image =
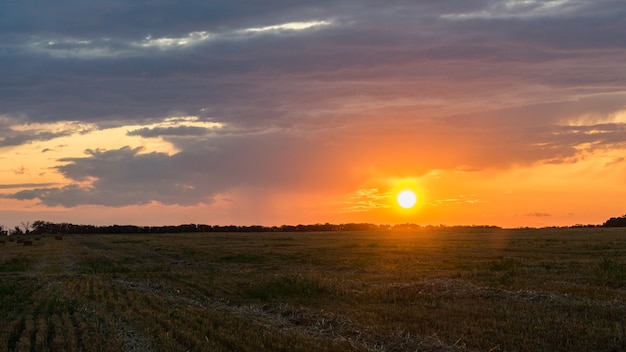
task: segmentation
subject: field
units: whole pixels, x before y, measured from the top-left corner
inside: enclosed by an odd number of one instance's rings
[[[66,235],[62,238],[26,236],[33,245],[0,239],[0,351],[475,351],[626,351],[626,229],[604,228],[546,229],[435,228],[408,232],[238,233],[134,235]]]

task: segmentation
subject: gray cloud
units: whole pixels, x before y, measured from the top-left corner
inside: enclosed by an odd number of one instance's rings
[[[57,171],[74,183],[64,187],[47,188],[43,187],[3,195],[4,197],[22,200],[39,199],[44,205],[72,207],[82,204],[93,204],[111,206],[119,206],[157,202],[164,204],[192,205],[202,203],[211,204],[216,195],[238,187],[273,189],[286,189],[305,186],[312,187],[325,186],[328,170],[340,170],[339,159],[323,155],[328,153],[322,141],[302,141],[294,135],[263,133],[256,135],[246,135],[244,144],[241,136],[227,135],[211,140],[178,140],[179,146],[186,146],[185,150],[173,155],[155,152],[142,154],[142,149],[126,147],[115,150],[87,150],[85,157],[59,159],[63,164],[56,167]],[[77,182],[91,182],[91,186],[79,186]]]
[[[533,217],[551,217],[552,215],[553,214],[542,212],[533,212],[531,213],[527,213],[526,216]]]
[[[108,151],[88,150],[88,157],[60,159],[68,164],[57,167],[58,171],[70,180],[79,181],[95,180],[90,187],[82,187],[75,183],[59,188],[39,188],[17,192],[6,197],[22,200],[38,198],[44,205],[72,207],[84,204],[93,204],[111,206],[122,206],[136,204],[144,204],[155,201],[167,204],[193,205],[199,203],[210,203],[211,190],[197,190],[197,186],[203,187],[211,180],[201,178],[201,168],[194,167],[194,164],[181,166],[179,157],[171,157],[162,153],[138,154],[140,149],[125,148]]]
[[[14,189],[23,188],[42,187],[48,187],[56,184],[52,183],[26,183],[24,184],[0,184],[0,189]]]
[[[143,128],[127,132],[127,135],[132,136],[140,136],[146,138],[151,138],[163,136],[200,136],[205,135],[211,131],[211,129],[202,127],[192,126],[179,126],[175,127],[149,128]]]
[[[244,23],[256,22],[262,25],[270,19],[277,20],[289,14],[298,13],[302,14],[320,12],[334,2],[324,1],[301,1],[297,3],[286,1],[273,1],[265,3],[259,3],[252,1],[237,1],[187,2],[186,3],[162,1],[132,1],[118,0],[95,4],[88,4],[75,0],[61,0],[51,4],[45,1],[31,1],[27,7],[15,2],[2,2],[0,9],[0,28],[1,32],[34,35],[42,33],[52,33],[72,36],[76,35],[114,37],[142,36],[148,33],[159,36],[196,30],[200,26],[210,29],[235,26],[240,26]]]
[[[543,15],[501,18],[502,8],[497,1],[391,2],[297,2],[274,1],[262,4],[246,1],[207,4],[115,1],[105,5],[87,5],[74,1],[63,1],[53,6],[42,1],[38,6],[19,6],[11,2],[3,4],[0,30],[3,46],[0,52],[0,73],[4,78],[0,86],[0,96],[4,98],[0,113],[25,116],[32,120],[88,119],[126,119],[166,116],[177,113],[194,114],[205,108],[223,121],[246,124],[273,124],[295,119],[294,112],[310,109],[309,101],[316,99],[315,110],[323,113],[346,100],[354,100],[364,94],[383,105],[387,98],[383,92],[398,94],[411,99],[443,99],[441,107],[495,93],[529,84],[558,87],[567,86],[613,91],[626,77],[614,68],[623,66],[624,40],[623,6],[614,1],[578,1],[549,11]],[[270,31],[266,34],[231,36],[225,34],[242,29],[311,20],[331,20],[334,24],[323,29],[280,35]],[[199,31],[215,34],[217,39],[171,52],[133,45],[147,38],[183,38]],[[452,20],[449,16],[473,13],[493,14]],[[359,90],[341,89],[351,83],[361,83]],[[563,92],[553,91],[552,100],[563,99]],[[542,11],[519,7],[519,13]],[[453,81],[464,83],[450,89]],[[539,2],[526,7],[540,8]]]
[[[53,132],[39,131],[29,132],[15,131],[11,129],[6,129],[0,137],[0,147],[16,146],[28,143],[35,141],[44,141],[54,139],[59,137],[68,136],[73,133],[70,131]]]

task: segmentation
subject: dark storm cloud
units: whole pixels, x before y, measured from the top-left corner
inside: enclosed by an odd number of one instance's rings
[[[624,7],[615,1],[571,2],[541,10],[540,2],[529,2],[524,6],[504,6],[498,1],[445,1],[407,2],[344,1],[272,2],[232,1],[175,3],[166,1],[118,1],[87,4],[78,1],[42,2],[4,2],[0,11],[0,74],[4,77],[0,84],[0,114],[26,116],[32,120],[112,119],[119,120],[199,113],[204,108],[223,121],[244,124],[292,123],[314,98],[320,111],[334,110],[334,101],[369,95],[382,104],[387,97],[379,92],[390,92],[414,99],[440,97],[443,89],[447,99],[477,97],[476,92],[486,94],[520,82],[549,85],[609,86],[625,81],[626,73],[616,72],[614,68],[623,64],[624,32]],[[329,21],[329,25],[314,30],[241,33],[236,31],[299,21]],[[194,41],[192,33],[204,33],[211,38],[189,45],[157,46],[158,39]],[[357,91],[338,90],[330,83],[369,82],[381,79],[373,88],[366,84]],[[455,80],[466,82],[472,87],[440,88]],[[588,50],[601,52],[587,58]],[[582,60],[567,63],[562,60]]]
[[[185,145],[187,150],[171,155],[155,152],[142,154],[142,149],[126,147],[115,150],[87,150],[85,157],[59,159],[65,164],[55,167],[61,174],[75,183],[62,187],[42,187],[3,195],[3,197],[21,200],[39,199],[41,203],[50,206],[74,207],[83,204],[118,206],[149,203],[153,201],[168,204],[190,205],[213,202],[213,197],[234,187],[291,188],[304,185],[317,186],[325,182],[324,176],[328,169],[338,170],[336,159],[306,152],[307,142],[295,136],[266,133],[246,137],[249,143],[242,143],[238,136],[225,136],[209,143],[201,141],[187,141]],[[93,181],[89,187],[78,186],[78,182]],[[309,155],[303,166],[301,159],[302,155]],[[318,142],[317,149],[324,148],[324,142]],[[301,165],[292,169],[288,165]]]

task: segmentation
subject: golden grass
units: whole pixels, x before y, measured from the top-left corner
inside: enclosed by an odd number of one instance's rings
[[[0,351],[131,351],[148,350],[179,351],[449,351],[626,350],[626,230],[613,228],[518,230],[451,228],[407,232],[178,234],[166,235],[66,235],[61,242],[48,235],[26,247],[9,241],[0,248]]]

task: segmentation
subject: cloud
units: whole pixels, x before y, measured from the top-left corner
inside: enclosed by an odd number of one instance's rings
[[[623,162],[626,160],[626,158],[622,157],[618,157],[620,158],[616,158],[605,164],[605,167],[610,167]]]
[[[430,202],[430,206],[446,206],[464,204],[470,204],[483,203],[487,201],[479,199],[474,195],[460,195],[454,198],[437,199]]]
[[[22,119],[6,118],[0,117],[0,127],[4,131],[0,137],[0,148],[3,147],[17,146],[30,143],[37,141],[47,141],[62,137],[68,136],[79,133],[86,133],[96,128],[76,121],[64,121],[58,124],[34,123],[28,123]]]
[[[46,187],[51,186],[56,184],[54,183],[26,183],[22,184],[0,184],[0,189],[14,189],[25,188],[42,187]]]
[[[612,148],[621,149],[626,147],[626,123],[621,122],[624,94],[614,94],[588,97],[579,99],[522,106],[456,115],[443,119],[444,123],[438,131],[442,140],[451,141],[464,148],[467,164],[479,168],[493,167],[502,168],[513,166],[530,165],[543,162],[560,163],[572,161],[583,152],[593,152]],[[593,112],[594,119],[585,118]]]
[[[12,130],[5,130],[4,135],[0,137],[0,147],[13,146],[21,145],[35,141],[42,141],[51,140],[59,137],[71,135],[71,132],[67,131],[59,132],[55,133],[47,132],[37,132],[33,133],[27,132],[20,132]]]
[[[98,189],[86,187],[82,187],[76,184],[73,184],[59,188],[39,188],[21,191],[11,195],[5,195],[5,198],[10,198],[20,200],[27,200],[40,199],[42,204],[49,206],[75,207],[81,205],[104,205],[112,207],[117,207],[135,204],[146,204],[150,201],[140,199],[137,195],[132,193],[114,194]]]
[[[530,19],[540,17],[546,17],[557,16],[559,17],[577,14],[581,9],[583,2],[568,0],[553,0],[549,1],[537,0],[509,0],[505,1],[492,1],[486,8],[476,11],[462,13],[446,14],[441,17],[454,20],[481,19]]]
[[[137,45],[148,48],[155,47],[159,49],[164,50],[187,47],[197,45],[210,40],[214,35],[205,31],[196,31],[187,34],[186,36],[180,37],[168,37],[154,38],[150,35],[145,38],[142,42]]]
[[[172,155],[159,152],[147,152],[141,147],[126,147],[109,150],[89,149],[83,157],[60,158],[55,169],[71,183],[62,187],[41,187],[4,195],[4,197],[22,200],[38,199],[42,205],[72,207],[85,204],[112,206],[138,205],[155,202],[168,205],[174,204],[188,206],[202,203],[211,204],[216,196],[241,187],[266,190],[326,187],[334,182],[327,178],[328,170],[342,171],[341,159],[331,157],[323,142],[308,136],[302,140],[298,134],[287,134],[266,131],[258,133],[242,135],[227,133],[204,140],[183,138],[174,140],[181,151]]]
[[[63,187],[53,188],[39,188],[17,192],[7,197],[21,200],[38,198],[44,205],[72,207],[83,204],[91,204],[113,206],[122,206],[136,204],[146,204],[153,201],[168,204],[191,205],[201,203],[210,203],[212,195],[209,188],[204,190],[196,188],[207,184],[203,167],[190,164],[181,165],[181,156],[169,156],[163,153],[154,153],[140,154],[141,148],[130,148],[126,147],[116,150],[105,151],[97,150],[88,150],[85,158],[68,158],[59,160],[68,163],[55,168],[68,179],[85,184],[73,183]]]
[[[26,117],[32,121],[139,119],[185,114],[197,115],[205,107],[211,116],[228,123],[252,125],[295,124],[301,112],[333,120],[362,115],[360,105],[387,106],[394,99],[415,104],[404,108],[422,109],[425,101],[447,114],[474,104],[476,99],[493,95],[492,104],[514,100],[563,99],[562,87],[577,87],[585,94],[619,90],[624,43],[621,33],[623,8],[613,1],[589,2],[500,2],[486,1],[405,3],[351,2],[279,2],[260,5],[247,1],[235,1],[231,4],[175,4],[119,1],[104,5],[87,6],[77,1],[63,1],[53,7],[44,2],[27,8],[8,3],[1,6],[0,42],[4,43],[0,58],[0,96],[4,97],[0,113]],[[498,14],[540,13],[520,20],[498,20]],[[494,16],[469,16],[472,20],[452,21],[449,16],[485,12]],[[33,16],[45,13],[45,20],[32,21]]]
[[[551,217],[552,215],[553,214],[542,212],[531,212],[533,213],[529,213],[525,214],[526,216],[533,217]]]
[[[127,132],[127,135],[132,136],[140,136],[146,138],[151,138],[163,136],[200,136],[205,135],[211,131],[211,128],[192,126],[179,126],[175,127],[161,127],[149,128],[147,127]]]
[[[140,39],[130,40],[126,38],[81,38],[62,36],[58,37],[38,38],[23,44],[22,49],[27,52],[31,51],[59,59],[97,60],[102,59],[118,59],[153,56],[156,50],[162,53],[173,51],[179,52],[193,49],[194,47],[213,43],[249,40],[257,36],[266,35],[281,35],[308,30],[314,30],[331,25],[331,21],[319,20],[320,21],[293,22],[259,27],[245,28],[220,32],[209,32],[205,30],[194,31],[176,36],[168,36],[154,37],[151,33]]]
[[[28,169],[27,169],[23,166],[22,166],[18,169],[16,169],[12,170],[15,175],[22,175],[26,174]]]
[[[360,189],[349,195],[342,211],[350,213],[357,212],[366,212],[378,209],[390,208],[389,196],[391,196],[391,192],[382,192],[376,188],[371,188],[367,189]]]

